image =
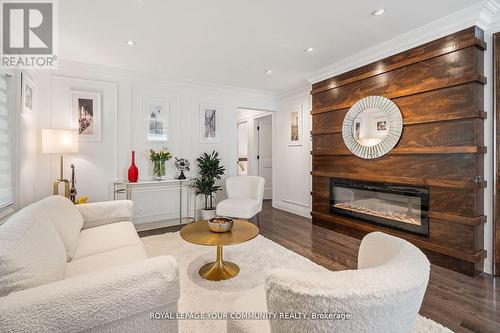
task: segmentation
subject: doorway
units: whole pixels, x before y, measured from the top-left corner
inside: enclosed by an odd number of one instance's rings
[[[264,177],[265,181],[264,200],[271,200],[273,196],[273,153],[274,149],[273,130],[274,115],[273,112],[257,110],[243,109],[239,109],[237,125],[238,131],[238,158],[237,162],[238,168],[238,176],[249,175]]]

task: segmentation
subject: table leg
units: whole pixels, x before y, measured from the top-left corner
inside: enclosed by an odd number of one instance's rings
[[[182,186],[182,182],[179,182],[179,224],[182,224],[182,191],[183,187]]]
[[[239,267],[235,264],[231,262],[227,262],[223,260],[223,246],[219,245],[217,248],[217,254],[216,261],[209,263],[205,265],[200,268],[199,273],[201,277],[208,280],[215,281],[226,280],[235,277],[239,272]]]
[[[131,189],[129,185],[126,185],[126,196],[127,200],[131,200]]]

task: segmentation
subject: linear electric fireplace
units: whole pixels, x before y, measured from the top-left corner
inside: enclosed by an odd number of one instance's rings
[[[429,236],[429,223],[428,216],[429,196],[428,189],[394,184],[368,182],[335,178],[331,178],[330,195],[330,212],[339,215],[355,218],[363,221],[385,226],[425,236]]]

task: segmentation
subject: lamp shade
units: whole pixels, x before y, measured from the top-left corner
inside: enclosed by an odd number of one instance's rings
[[[62,154],[67,153],[78,153],[79,149],[78,132],[77,130],[63,129],[42,129],[42,152],[47,154],[52,153]]]

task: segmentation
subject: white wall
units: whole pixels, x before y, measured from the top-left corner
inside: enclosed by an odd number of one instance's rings
[[[277,108],[275,95],[268,93],[227,87],[207,86],[182,82],[173,82],[145,77],[132,73],[100,66],[88,65],[66,62],[60,62],[60,69],[52,71],[34,71],[33,77],[37,86],[38,140],[42,128],[72,126],[71,109],[71,90],[86,90],[97,91],[102,94],[103,138],[102,142],[81,142],[80,153],[66,156],[65,175],[69,179],[71,162],[76,164],[79,196],[88,195],[91,201],[98,201],[112,199],[112,182],[117,179],[126,179],[130,160],[130,150],[136,150],[136,163],[139,169],[139,178],[150,178],[152,174],[152,167],[147,155],[148,149],[159,149],[166,146],[175,156],[189,159],[194,166],[195,160],[202,152],[219,151],[227,170],[226,175],[236,174],[237,146],[237,108],[249,108],[273,110]],[[142,99],[146,98],[163,98],[169,100],[171,138],[167,144],[146,142],[146,119],[142,111]],[[175,217],[178,210],[178,194],[140,194],[133,199],[136,203],[136,222],[146,222],[158,219]],[[199,106],[203,104],[218,104],[222,108],[221,127],[221,142],[217,144],[208,144],[200,143],[199,126]],[[37,175],[35,185],[34,199],[38,200],[51,194],[51,184],[58,174],[58,157],[38,153],[37,158]],[[167,177],[176,177],[177,173],[172,160],[167,163]]]
[[[311,104],[310,87],[305,87],[304,89],[282,96],[279,101],[279,110],[275,115],[275,138],[276,144],[274,157],[276,169],[274,180],[274,192],[273,207],[294,213],[305,217],[310,218],[311,204],[311,198],[310,194],[311,188],[311,155],[312,143],[310,133],[312,125],[310,112],[311,110]],[[289,146],[290,113],[298,109],[302,111],[302,146]]]
[[[18,155],[19,165],[18,175],[19,180],[17,198],[19,207],[23,207],[33,201],[35,197],[36,180],[37,172],[37,134],[37,127],[36,118],[37,120],[36,103],[35,105],[35,110],[31,111],[22,112],[22,106],[18,105],[19,119],[19,135],[18,139],[19,145]],[[14,81],[20,88],[21,86],[21,73],[16,71]],[[20,91],[16,93],[16,98],[21,101],[21,93]],[[29,75],[29,73],[24,72],[22,75]]]
[[[487,186],[484,190],[484,211],[487,218],[487,222],[484,226],[484,246],[488,254],[484,264],[484,271],[488,273],[492,273],[493,233],[494,205],[494,195],[496,175],[496,163],[499,161],[495,161],[496,144],[495,139],[496,136],[495,123],[494,97],[493,92],[495,79],[493,65],[493,34],[500,31],[500,22],[491,26],[485,33],[485,41],[488,45],[485,55],[485,69],[484,73],[487,78],[487,83],[484,89],[484,98],[485,110],[487,113],[487,117],[484,122],[484,143],[487,148],[487,152],[484,158],[484,175],[487,182]]]

